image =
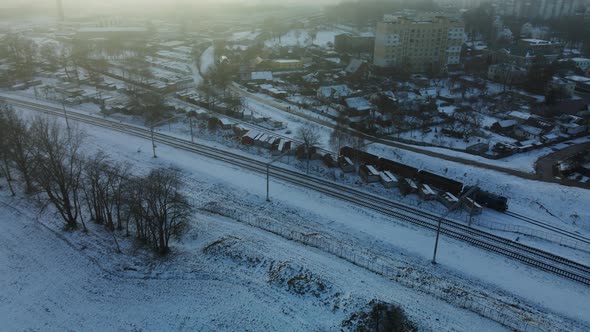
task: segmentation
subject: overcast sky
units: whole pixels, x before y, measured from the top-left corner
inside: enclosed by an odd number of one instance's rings
[[[65,16],[70,18],[84,16],[102,15],[149,16],[157,15],[175,9],[179,4],[187,15],[186,5],[190,5],[191,11],[198,15],[198,7],[211,7],[225,4],[234,3],[253,5],[259,4],[296,5],[310,5],[319,6],[339,2],[342,0],[62,0]],[[40,15],[51,17],[57,15],[56,4],[57,0],[0,0],[0,12],[2,8],[18,8],[20,13],[26,13],[29,9],[35,17]]]
[[[136,6],[171,5],[175,3],[189,4],[226,3],[237,3],[252,4],[265,3],[265,4],[304,3],[317,4],[336,3],[341,0],[62,0],[65,7],[76,8],[101,7],[108,6],[112,7],[119,6],[126,6],[124,7]],[[5,7],[38,6],[51,7],[56,5],[56,0],[0,0],[0,7],[7,8]]]

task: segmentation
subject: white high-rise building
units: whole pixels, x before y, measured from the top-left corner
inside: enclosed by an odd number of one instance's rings
[[[465,39],[464,24],[458,17],[450,17],[437,14],[419,15],[412,17],[403,16],[385,15],[383,22],[378,22],[375,41],[374,64],[381,67],[406,66],[415,72],[436,71],[445,71],[448,65],[460,64],[461,47]]]
[[[496,5],[497,14],[502,15],[529,18],[555,19],[564,16],[573,16],[578,10],[584,6],[584,0],[496,0],[492,2]]]

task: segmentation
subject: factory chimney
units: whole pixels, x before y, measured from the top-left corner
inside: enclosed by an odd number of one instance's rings
[[[65,19],[62,2],[62,0],[57,0],[57,5],[58,17],[60,22],[63,22]]]

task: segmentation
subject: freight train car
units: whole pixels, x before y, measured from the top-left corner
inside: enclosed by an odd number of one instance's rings
[[[429,185],[437,189],[451,193],[457,195],[462,192],[463,187],[463,183],[441,176],[437,174],[422,170],[417,173],[417,179],[421,182]]]
[[[404,178],[413,179],[415,178],[418,171],[416,168],[403,164],[384,158],[380,158],[377,166],[382,170],[391,172]]]
[[[359,163],[363,165],[377,165],[379,160],[379,156],[374,155],[370,153],[360,150],[345,146],[340,149],[340,155],[350,158],[350,159]]]
[[[507,198],[503,196],[501,196],[481,190],[477,190],[474,194],[473,197],[476,202],[483,206],[502,212],[506,211],[508,209]],[[466,191],[470,189],[470,187],[466,187],[465,190]]]

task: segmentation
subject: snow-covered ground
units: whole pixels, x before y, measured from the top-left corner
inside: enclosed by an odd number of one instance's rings
[[[257,31],[253,31],[249,30],[251,31],[242,31],[233,33],[227,40],[232,42],[243,41],[245,40],[248,41],[254,40],[259,36],[261,32]]]
[[[359,249],[378,253],[394,267],[408,269],[430,282],[429,287],[447,283],[484,296],[479,301],[516,303],[533,317],[531,321],[544,327],[557,325],[572,330],[587,330],[590,325],[587,309],[590,302],[590,290],[586,287],[556,277],[443,237],[439,252],[439,265],[433,268],[430,262],[434,234],[298,187],[272,181],[271,186],[272,203],[265,203],[265,177],[164,146],[158,146],[159,159],[153,159],[147,151],[151,148],[148,141],[87,126],[80,126],[88,132],[89,152],[103,148],[116,159],[132,162],[137,172],[156,165],[181,169],[185,175],[185,183],[197,207],[215,203],[249,214],[269,218],[278,226],[318,235],[322,238],[353,243]],[[473,326],[483,330],[493,330],[499,327],[477,316],[458,309],[365,271],[323,251],[310,248],[252,228],[229,218],[220,218],[199,212],[188,234],[173,246],[183,264],[172,262],[168,276],[184,276],[188,264],[193,274],[202,273],[202,267],[233,276],[237,274],[246,279],[241,284],[254,285],[254,295],[228,286],[228,292],[216,289],[204,298],[197,292],[198,305],[191,301],[191,289],[210,286],[200,285],[184,280],[163,286],[167,283],[146,281],[136,282],[147,287],[149,292],[132,282],[120,283],[130,289],[121,300],[124,305],[144,296],[150,299],[147,305],[163,305],[156,294],[185,307],[180,312],[177,321],[188,320],[187,327],[232,329],[239,320],[224,320],[228,325],[206,325],[221,323],[215,309],[227,303],[215,299],[217,293],[224,298],[234,293],[232,305],[236,317],[255,316],[255,320],[245,319],[246,328],[300,330],[318,326],[322,329],[330,329],[349,313],[355,305],[373,297],[402,304],[414,319],[421,321],[426,330],[473,330]],[[281,276],[276,283],[272,266],[285,263],[296,276],[302,273],[330,287],[319,295],[295,295],[287,290]],[[14,283],[28,291],[27,287],[17,283],[22,277],[16,271],[27,274],[33,265],[10,252],[2,265],[22,263],[22,268],[1,276],[3,285]],[[86,288],[95,294],[103,294],[101,287],[109,289],[105,294],[118,294],[122,289],[89,277],[93,283]],[[22,302],[0,307],[1,317],[14,310],[23,319],[30,308],[29,302]],[[140,312],[131,317],[121,317],[122,322],[143,326],[149,322],[149,316]],[[258,290],[268,295],[262,301],[273,300],[280,304],[270,308],[251,300]],[[113,307],[113,298],[99,300],[99,295],[94,295],[86,306]],[[83,264],[64,255],[52,271],[67,270],[62,264]],[[51,289],[40,303],[50,304],[49,299],[63,291],[59,286]],[[199,321],[186,313],[199,311],[202,305],[205,318]],[[61,315],[68,307],[59,299],[57,312]],[[53,321],[50,314],[41,312],[41,321]],[[12,304],[20,296],[12,292],[7,298]],[[177,289],[183,289],[180,301],[174,301]],[[31,322],[19,319],[17,327],[28,326]],[[335,303],[348,304],[332,312]],[[84,266],[92,277],[97,273],[90,267]],[[16,229],[11,237],[25,236]],[[149,325],[148,329],[158,329],[162,325]],[[256,315],[270,309],[271,315]],[[77,294],[66,293],[66,301]],[[211,247],[213,242],[229,244]],[[173,309],[161,310],[164,316]],[[45,285],[40,277],[34,282]],[[80,237],[67,233],[66,237]],[[207,264],[198,264],[202,258]],[[208,247],[218,249],[202,251]],[[82,301],[80,296],[73,299]]]
[[[316,45],[323,48],[327,48],[334,45],[336,35],[343,33],[342,31],[336,30],[326,30],[318,31],[315,36],[308,30],[304,29],[295,29],[290,31],[278,38],[270,39],[265,42],[265,47],[286,46],[296,46],[303,47],[312,45]]]

